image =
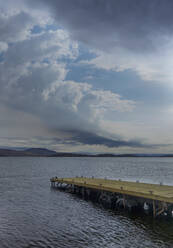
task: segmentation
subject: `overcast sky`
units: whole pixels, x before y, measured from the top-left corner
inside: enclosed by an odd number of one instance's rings
[[[74,152],[139,153],[173,153],[173,14],[173,0],[153,0],[149,1],[137,0],[17,0],[0,0],[0,147],[43,147],[57,151]]]

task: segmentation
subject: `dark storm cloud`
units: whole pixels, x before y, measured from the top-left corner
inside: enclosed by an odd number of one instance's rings
[[[155,40],[158,35],[169,35],[173,33],[173,17],[172,13],[173,9],[173,0],[154,0],[150,1],[144,0],[86,0],[88,1],[80,0],[40,0],[41,6],[43,2],[49,6],[57,19],[64,27],[71,31],[73,37],[79,40],[102,49],[108,50],[114,47],[122,47],[127,49],[145,51],[149,50],[150,51],[155,48],[155,44],[153,44],[153,39],[159,44],[164,41],[160,40]],[[31,3],[35,4],[35,1]]]
[[[104,146],[109,148],[128,147],[142,148],[147,147],[152,147],[152,145],[144,144],[142,142],[133,140],[125,141],[121,139],[114,140],[114,139],[109,138],[99,135],[90,132],[77,130],[60,130],[63,132],[68,134],[72,136],[72,138],[70,139],[68,139],[68,144],[77,145],[77,144],[87,145],[97,145]]]

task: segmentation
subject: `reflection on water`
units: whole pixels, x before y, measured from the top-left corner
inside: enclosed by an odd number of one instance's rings
[[[126,180],[137,180],[156,183],[161,181],[167,184],[173,184],[172,180],[173,176],[173,158],[0,158],[0,247],[38,247],[73,247],[91,247],[95,248],[99,247],[136,248],[154,248],[162,247],[164,248],[173,247],[173,220],[154,220],[150,217],[137,216],[106,210],[95,204],[83,200],[73,195],[50,189],[49,182],[49,178],[53,176],[65,177],[78,175],[114,178],[120,178]]]

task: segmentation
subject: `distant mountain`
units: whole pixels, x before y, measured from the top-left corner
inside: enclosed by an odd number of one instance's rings
[[[7,149],[0,149],[0,156],[22,156],[22,153],[24,153],[19,151]]]
[[[74,153],[56,152],[48,149],[42,148],[22,148],[14,150],[14,148],[10,149],[6,149],[2,148],[1,150],[0,148],[0,157],[5,156],[14,157],[21,156],[25,156],[44,157],[173,157],[173,154],[108,154],[110,153],[104,154],[96,154],[94,155],[90,154]]]
[[[24,150],[25,153],[33,155],[36,155],[49,156],[57,154],[55,151],[50,150],[42,148],[31,148]]]
[[[30,148],[28,149],[22,150],[18,150],[4,149],[0,149],[0,156],[51,156],[57,154],[55,153],[57,152],[46,149],[42,148]]]

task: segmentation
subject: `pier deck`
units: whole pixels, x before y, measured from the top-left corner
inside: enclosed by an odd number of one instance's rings
[[[164,185],[160,184],[151,184],[136,182],[130,182],[126,181],[95,178],[76,177],[74,178],[59,178],[55,177],[50,179],[52,187],[66,190],[72,193],[76,193],[86,199],[90,199],[98,202],[106,206],[106,205],[112,208],[124,208],[132,210],[143,210],[144,212],[151,213],[155,217],[160,215],[164,215],[173,217],[173,186]]]
[[[151,184],[136,182],[130,182],[126,181],[114,180],[95,178],[86,178],[82,177],[70,178],[56,178],[56,177],[51,179],[52,184],[53,183],[65,183],[83,187],[86,188],[101,190],[110,192],[114,193],[118,193],[126,195],[144,198],[152,200],[155,200],[167,203],[173,203],[173,186]]]

